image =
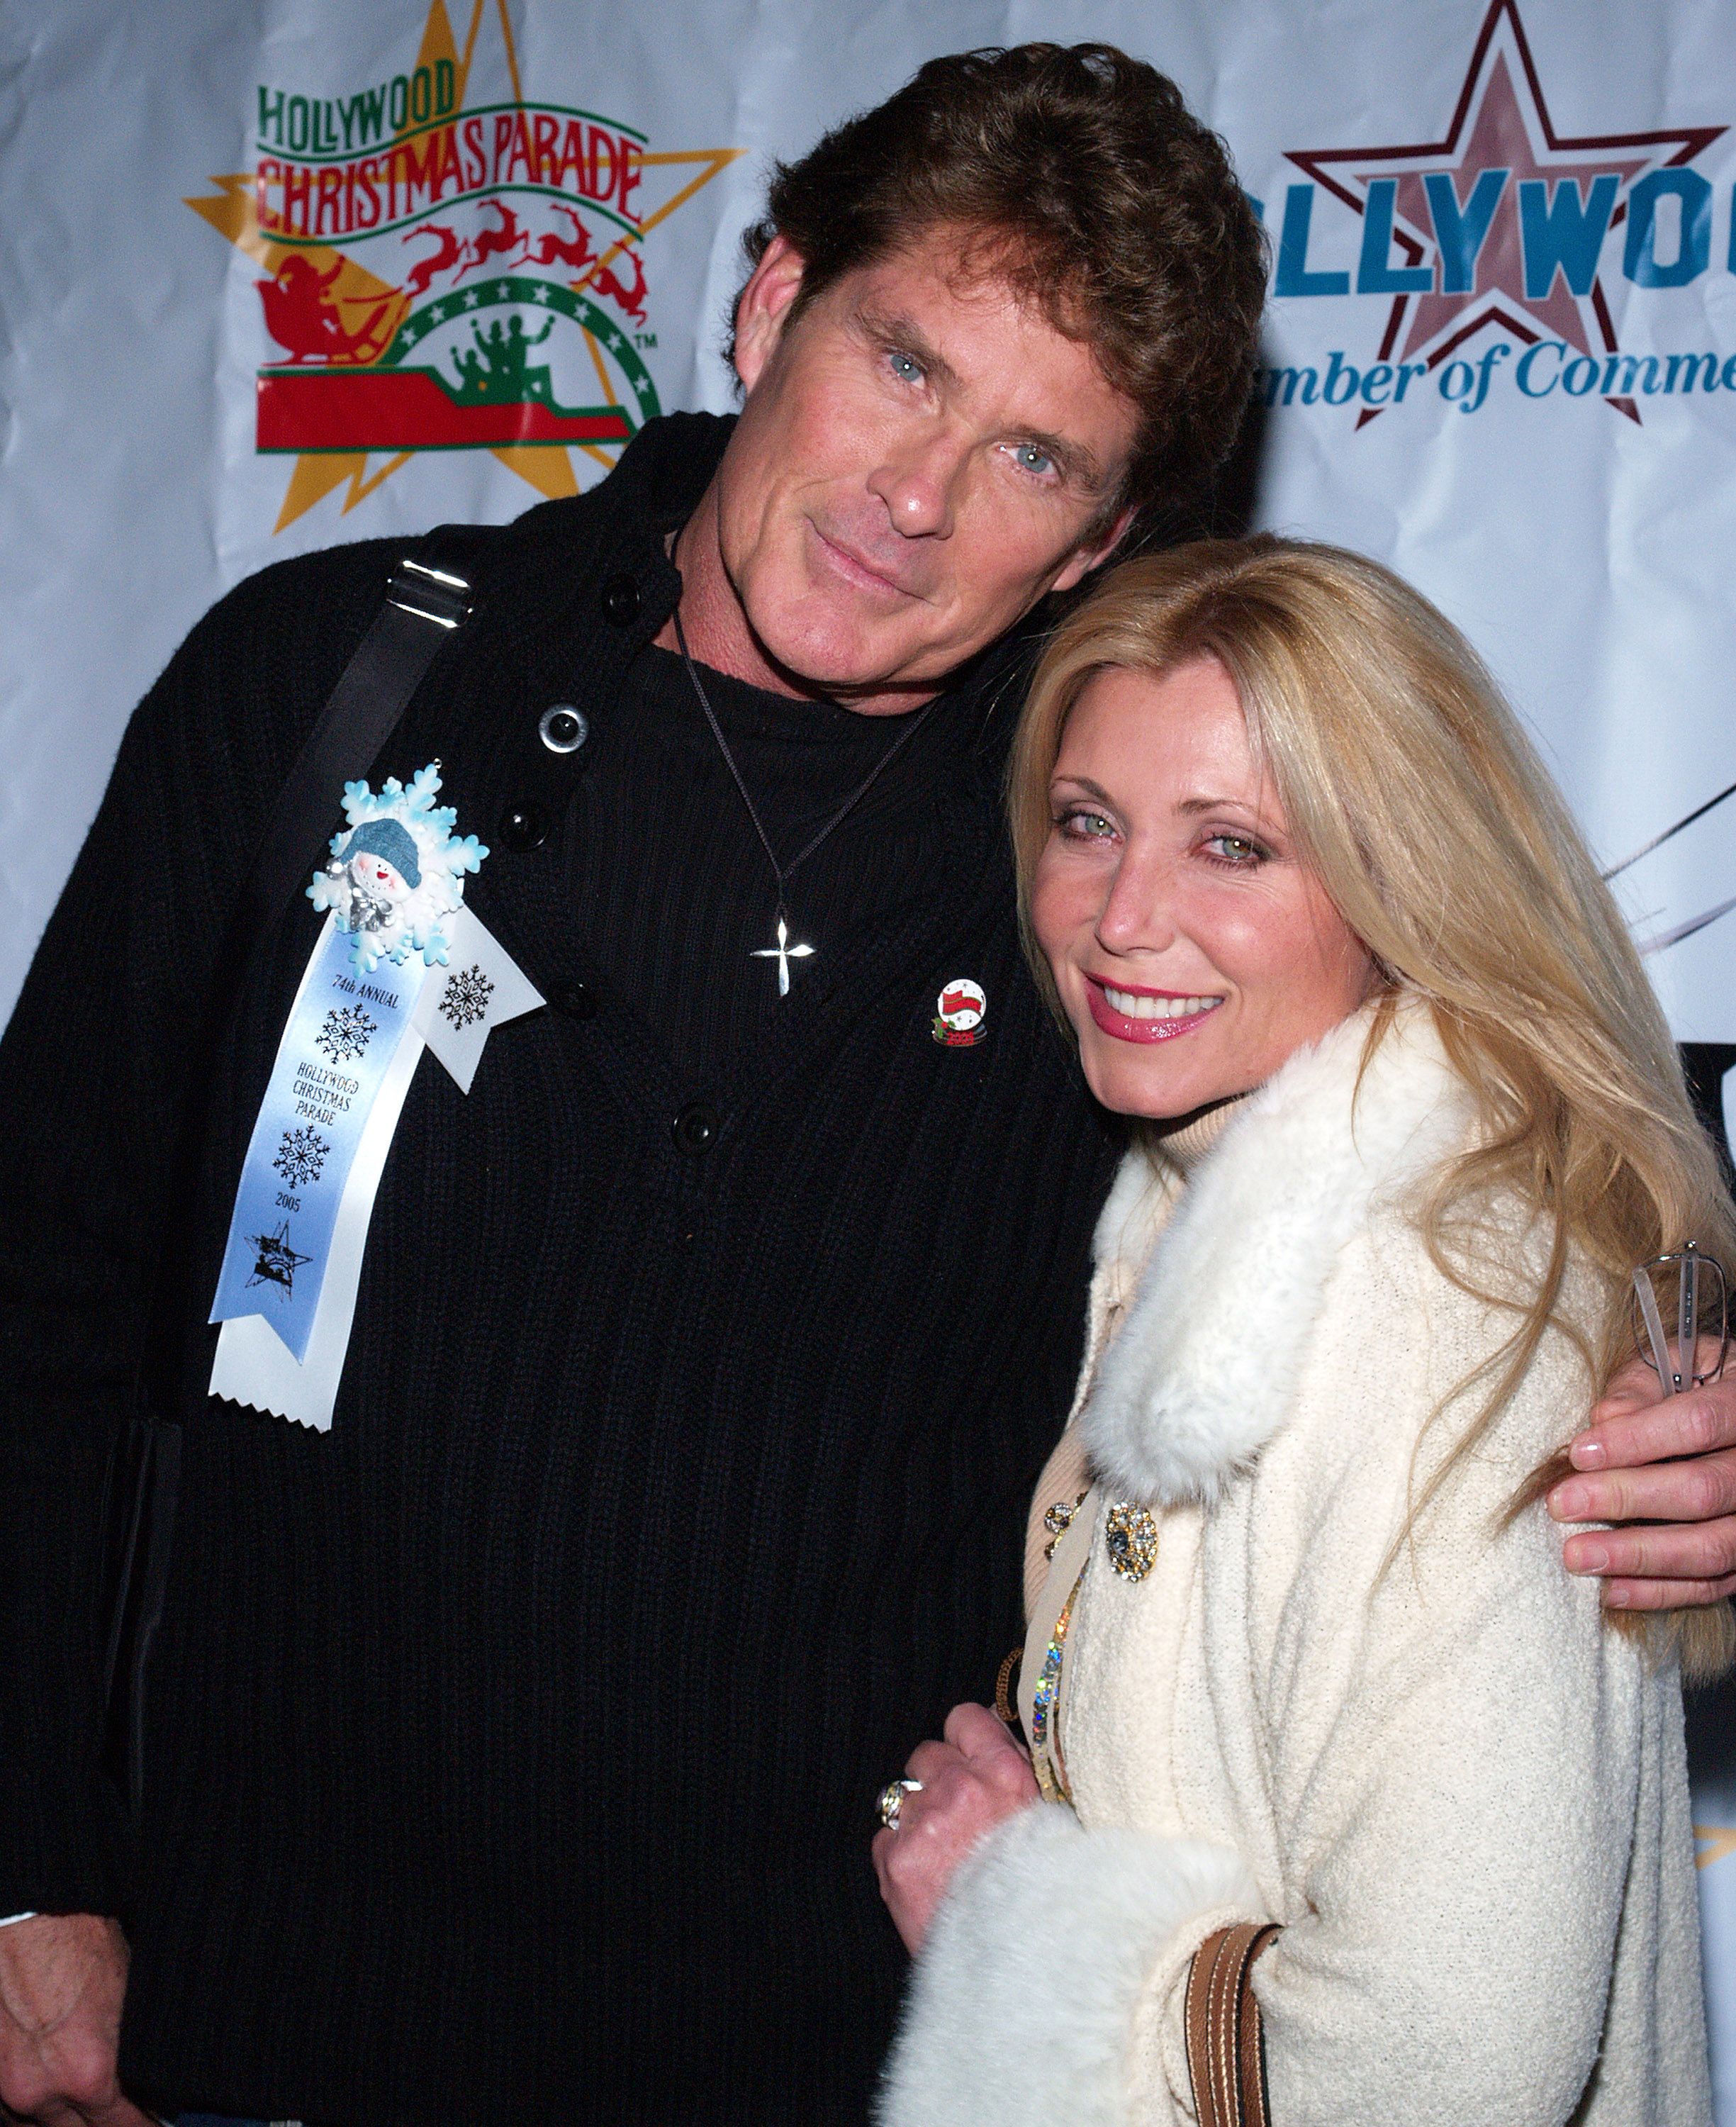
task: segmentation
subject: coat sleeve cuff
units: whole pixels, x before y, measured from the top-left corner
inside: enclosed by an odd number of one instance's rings
[[[1007,1821],[984,1840],[953,1879],[915,1967],[901,2027],[887,2064],[878,2116],[880,2127],[1121,2127],[1128,2115],[1135,2014],[1166,1960],[1182,1966],[1211,1930],[1232,1919],[1261,1916],[1264,1906],[1242,1859],[1229,1848],[1112,1827],[1086,1832],[1066,1807],[1038,1804]]]
[[[0,1757],[0,1916],[8,1920],[46,1914],[88,1913],[114,1916],[125,1909],[124,1885],[130,1876],[127,1827],[118,1796],[95,1774],[81,1784],[69,1776],[57,1779],[32,1778],[21,1766],[9,1765]]]

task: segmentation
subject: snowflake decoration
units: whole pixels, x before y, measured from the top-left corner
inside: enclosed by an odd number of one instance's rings
[[[365,975],[384,958],[400,966],[414,953],[428,966],[447,964],[449,944],[442,923],[462,907],[464,876],[475,874],[489,850],[473,836],[455,836],[456,811],[434,803],[441,785],[438,761],[419,770],[406,784],[390,777],[376,795],[363,779],[345,783],[343,804],[348,825],[330,839],[330,856],[305,889],[315,908],[333,910],[340,930],[352,936],[352,964]]]
[[[319,1178],[324,1161],[331,1151],[331,1144],[310,1126],[284,1131],[280,1147],[272,1163],[291,1188],[300,1188]]]
[[[362,1055],[378,1026],[361,1006],[348,1006],[329,1010],[320,1033],[315,1038],[315,1045],[326,1054],[335,1065]]]
[[[460,1031],[485,1018],[494,983],[484,975],[479,965],[474,964],[469,970],[455,972],[447,980],[438,1010]]]

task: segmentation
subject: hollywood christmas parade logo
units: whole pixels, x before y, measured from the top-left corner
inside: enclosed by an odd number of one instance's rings
[[[662,410],[646,355],[655,349],[643,239],[737,155],[736,149],[660,149],[629,121],[598,111],[526,97],[505,0],[475,0],[461,44],[440,0],[433,0],[414,62],[396,74],[329,93],[281,83],[258,85],[252,170],[212,178],[217,192],[186,202],[258,266],[254,296],[269,353],[256,377],[255,448],[292,461],[277,530],[345,484],[347,511],[422,451],[487,450],[549,497],[578,491],[577,453],[607,468],[642,423]],[[485,61],[506,92],[488,101]]]

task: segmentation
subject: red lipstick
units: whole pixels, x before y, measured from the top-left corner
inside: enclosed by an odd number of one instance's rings
[[[1223,1001],[1217,998],[1196,1012],[1173,1018],[1133,1018],[1116,1010],[1107,999],[1104,978],[1086,975],[1086,1002],[1095,1026],[1114,1038],[1136,1044],[1152,1045],[1178,1038],[1196,1029],[1213,1015]],[[1196,993],[1171,992],[1118,983],[1114,986],[1123,993],[1143,997],[1185,997]]]

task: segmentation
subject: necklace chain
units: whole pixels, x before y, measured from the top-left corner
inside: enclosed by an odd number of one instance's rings
[[[897,735],[868,772],[788,864],[780,864],[751,795],[707,693],[688,648],[678,605],[673,616],[677,641],[687,674],[772,869],[777,885],[779,946],[756,957],[780,957],[780,993],[788,992],[788,971],[783,949],[787,930],[786,881],[815,852],[852,812],[929,716],[939,699],[938,693]],[[811,954],[812,947],[789,948],[790,953]]]

